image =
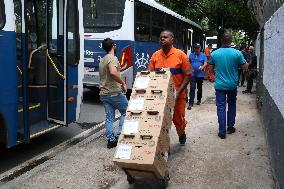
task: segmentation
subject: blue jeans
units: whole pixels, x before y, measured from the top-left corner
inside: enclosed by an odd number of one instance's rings
[[[101,94],[100,99],[103,103],[105,109],[106,117],[105,125],[106,129],[106,137],[109,142],[115,142],[116,140],[114,133],[114,128],[113,124],[115,120],[115,110],[118,109],[121,115],[119,124],[117,136],[121,134],[123,124],[125,119],[127,107],[128,105],[128,101],[125,94],[121,93],[117,95],[102,95]]]
[[[202,77],[197,77],[193,76],[190,81],[190,90],[189,94],[190,98],[189,100],[189,104],[192,105],[194,104],[195,95],[196,85],[197,87],[197,100],[200,101],[201,101],[202,97],[202,87],[204,78]]]
[[[217,90],[216,88],[216,99],[217,113],[219,125],[219,133],[226,134],[226,123],[229,129],[229,127],[234,127],[235,125],[236,109],[236,105],[237,89],[233,90]],[[227,124],[226,121],[226,104],[228,103],[227,120]]]

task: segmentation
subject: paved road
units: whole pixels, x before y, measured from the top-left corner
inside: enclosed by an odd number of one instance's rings
[[[84,89],[84,97],[83,104],[81,107],[81,114],[78,123],[69,125],[69,127],[63,127],[51,132],[32,140],[30,144],[23,144],[19,145],[14,148],[10,149],[5,149],[2,147],[0,147],[0,174],[28,160],[40,154],[69,139],[73,137],[87,129],[94,126],[97,123],[104,121],[104,109],[102,105],[96,92],[88,89]]]

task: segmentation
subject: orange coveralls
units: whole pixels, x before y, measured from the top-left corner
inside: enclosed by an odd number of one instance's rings
[[[206,47],[204,51],[205,55],[206,55],[208,64],[207,65],[204,71],[205,71],[205,79],[208,79],[210,73],[208,72],[210,72],[210,68],[209,64],[211,53],[210,49],[207,47]]]
[[[210,60],[211,52],[209,48],[207,48],[209,47],[205,48],[204,52],[208,60],[207,59],[208,64],[205,69],[205,74],[206,72],[205,77],[206,79],[212,82],[216,79],[215,78],[214,74],[211,73],[210,68]]]
[[[149,66],[149,70],[151,71],[155,71],[156,69],[163,68],[170,68],[171,74],[172,74],[172,78],[176,91],[179,89],[184,80],[186,76],[191,74],[190,69],[191,69],[191,65],[186,54],[180,50],[173,47],[172,47],[170,51],[166,56],[161,48],[160,50],[159,50],[154,53],[151,58]],[[185,117],[186,99],[187,95],[186,94],[186,90],[184,90],[181,95],[179,99],[177,99],[175,104],[173,118],[173,122],[176,128],[178,134],[180,137],[183,133],[184,134],[187,123]]]

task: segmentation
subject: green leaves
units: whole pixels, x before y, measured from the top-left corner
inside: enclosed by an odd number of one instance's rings
[[[182,15],[201,25],[206,32],[211,34],[216,32],[218,30],[226,29],[241,30],[247,33],[249,37],[253,38],[257,35],[256,31],[260,28],[258,24],[247,6],[247,0],[174,0],[159,0],[159,2],[172,9]]]

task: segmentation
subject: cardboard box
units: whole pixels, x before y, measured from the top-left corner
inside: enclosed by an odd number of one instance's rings
[[[157,136],[149,134],[143,135],[145,134],[139,135],[141,134],[133,135],[123,135],[125,134],[120,135],[119,139],[118,140],[118,144],[134,144],[140,146],[151,146],[158,145],[159,149],[163,152],[169,152],[170,148],[170,143],[169,130],[163,129],[158,137]]]
[[[133,91],[146,89],[147,90],[157,89],[164,90],[168,92],[173,92],[174,94],[174,86],[171,79],[170,75],[164,74],[156,74],[151,72],[149,75],[142,75],[138,73],[135,79],[134,84]]]
[[[154,120],[147,120],[143,119],[135,120],[136,119],[125,120],[122,131],[122,134],[128,136],[135,136],[137,135],[141,137],[150,136],[158,137],[165,134],[168,135],[170,130],[171,120],[169,120],[165,118],[163,118],[163,121],[159,122],[158,122]]]
[[[170,108],[174,108],[175,102],[174,96],[173,95],[166,92],[164,92],[159,90],[159,93],[154,93],[150,92],[142,93],[133,92],[133,94],[131,96],[130,101],[134,99],[140,99],[149,100],[158,101],[162,103],[168,107]]]
[[[163,101],[160,103],[163,103],[171,107],[174,107],[175,100],[174,97],[175,90],[174,89],[171,77],[169,71],[166,72],[161,74],[157,74],[154,72],[146,72],[149,74],[144,75],[138,72],[134,83],[134,88],[133,88],[130,100],[139,98],[147,100],[155,100]]]
[[[125,170],[133,176],[138,176],[155,177],[160,179],[164,178],[167,167],[167,154],[166,150],[163,146],[168,146],[170,142],[167,138],[169,136],[165,135],[158,137],[153,137],[150,139],[144,139],[136,137],[132,138],[126,138],[123,136],[120,137],[116,151],[115,156],[113,160],[115,164],[116,164],[121,168]],[[165,143],[168,141],[168,144]]]
[[[126,115],[125,123],[133,122],[136,122],[138,128],[135,130],[137,130],[136,134],[150,134],[155,136],[159,136],[161,129],[170,129],[172,125],[172,114],[170,111],[170,109],[167,109],[166,112],[160,113],[162,114],[150,115],[146,113],[148,112],[143,112],[140,114],[132,114],[131,112],[127,112]],[[127,126],[127,124],[124,124],[122,132],[123,131],[124,133],[125,129],[125,125],[129,128],[131,126]],[[135,123],[133,124],[135,128]],[[129,129],[127,130],[132,130],[130,129]]]
[[[115,155],[113,160],[116,164],[127,172],[127,174],[134,176],[153,177],[161,179],[164,178],[166,171],[167,159],[170,148],[170,143],[169,130],[172,124],[172,116],[174,104],[174,87],[171,79],[171,75],[169,71],[166,71],[161,73],[147,72],[138,73],[135,81],[133,91],[129,103],[126,115],[125,124],[124,122],[122,133],[119,139]]]
[[[161,113],[161,114],[167,109],[173,109],[173,102],[168,102],[167,99],[163,99],[143,98],[134,98],[132,97],[129,101],[127,112],[140,112],[144,111],[148,112],[153,111],[157,111]]]

